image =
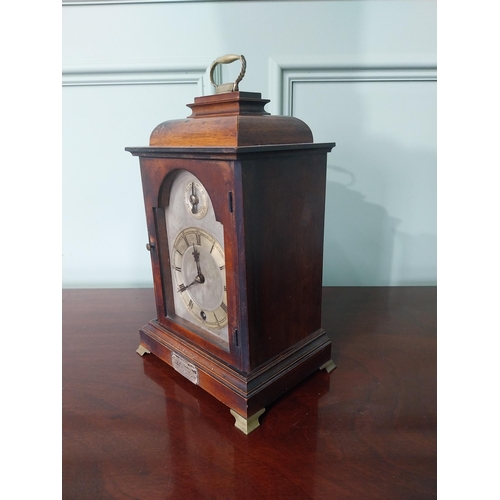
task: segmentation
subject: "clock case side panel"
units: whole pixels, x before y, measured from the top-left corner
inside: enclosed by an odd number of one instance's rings
[[[245,222],[245,241],[249,350],[249,367],[253,374],[268,371],[274,366],[284,367],[296,363],[316,350],[322,352],[319,366],[330,359],[331,344],[321,325],[322,276],[326,174],[326,150],[286,151],[265,157],[248,159],[241,162],[243,207]]]
[[[234,241],[236,237],[234,217],[229,208],[229,193],[234,191],[232,165],[227,162],[210,161],[206,157],[199,159],[181,157],[158,158],[144,157],[140,158],[142,180],[149,240],[151,247],[151,257],[157,314],[157,320],[152,322],[161,325],[160,336],[168,331],[176,337],[176,341],[180,340],[182,345],[193,345],[222,360],[240,371],[242,367],[241,342],[235,333],[237,329],[239,310],[238,286],[236,277],[238,262]],[[171,266],[165,220],[165,209],[168,205],[171,185],[180,170],[188,170],[201,181],[209,193],[217,220],[222,223],[224,230],[224,237],[228,307],[228,322],[229,342],[226,348],[209,340],[206,333],[195,325],[175,315],[173,296]]]
[[[148,237],[148,241],[150,246],[150,252],[155,299],[158,321],[164,320],[167,314],[167,309],[171,307],[168,297],[164,288],[165,284],[168,283],[168,276],[163,276],[160,266],[160,253],[164,252],[164,249],[168,249],[166,241],[158,241],[158,232],[161,238],[161,231],[158,231],[158,224],[163,223],[158,218],[158,195],[160,188],[169,174],[175,169],[166,167],[163,162],[153,159],[145,157],[140,157],[140,168],[143,192]],[[165,220],[160,213],[159,217]],[[174,176],[169,177],[172,181]]]

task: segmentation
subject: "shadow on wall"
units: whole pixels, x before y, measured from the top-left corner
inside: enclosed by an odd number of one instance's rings
[[[420,234],[412,235],[398,229],[402,223],[400,219],[391,216],[383,206],[367,201],[363,194],[351,188],[355,181],[354,175],[342,167],[328,166],[329,173],[343,174],[351,179],[347,184],[328,180],[327,185],[324,254],[324,268],[323,281],[326,286],[412,286],[435,285],[436,268],[428,265],[435,262],[435,242],[436,238],[434,234]],[[422,276],[429,276],[427,281],[422,280]]]
[[[383,207],[366,201],[364,195],[350,188],[351,183],[345,184],[329,181],[327,185],[326,210],[327,218],[325,222],[331,228],[326,228],[324,248],[324,282],[334,286],[346,285],[351,286],[388,285],[392,264],[392,252],[394,244],[394,236],[400,221],[390,216]],[[329,170],[350,175],[354,184],[354,176],[341,167],[329,166]]]

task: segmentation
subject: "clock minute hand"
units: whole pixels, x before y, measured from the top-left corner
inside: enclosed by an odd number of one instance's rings
[[[205,279],[201,271],[200,260],[200,254],[198,250],[196,248],[194,244],[193,245],[193,253],[192,253],[196,264],[197,270],[197,275],[195,279],[196,282],[200,283],[204,283]]]

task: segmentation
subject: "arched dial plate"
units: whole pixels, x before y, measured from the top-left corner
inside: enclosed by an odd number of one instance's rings
[[[165,210],[165,217],[169,249],[171,272],[171,286],[175,315],[194,324],[199,329],[205,332],[204,337],[214,342],[225,349],[229,348],[227,297],[226,284],[226,268],[224,246],[224,227],[216,219],[209,193],[198,178],[186,170],[179,170],[171,185],[169,203]]]

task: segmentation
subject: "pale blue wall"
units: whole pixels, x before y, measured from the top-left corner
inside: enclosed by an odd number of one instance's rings
[[[152,285],[138,162],[123,147],[147,145],[150,131],[163,120],[187,117],[193,97],[211,91],[205,71],[214,58],[226,53],[243,53],[249,67],[240,89],[260,92],[273,101],[266,108],[273,113],[293,114],[309,123],[317,141],[337,141],[337,146],[329,156],[325,237],[324,285],[415,285],[436,283],[436,3],[432,1],[348,1],[314,2],[176,2],[63,6],[63,285],[69,287],[119,287]],[[226,78],[234,69],[224,68]]]

